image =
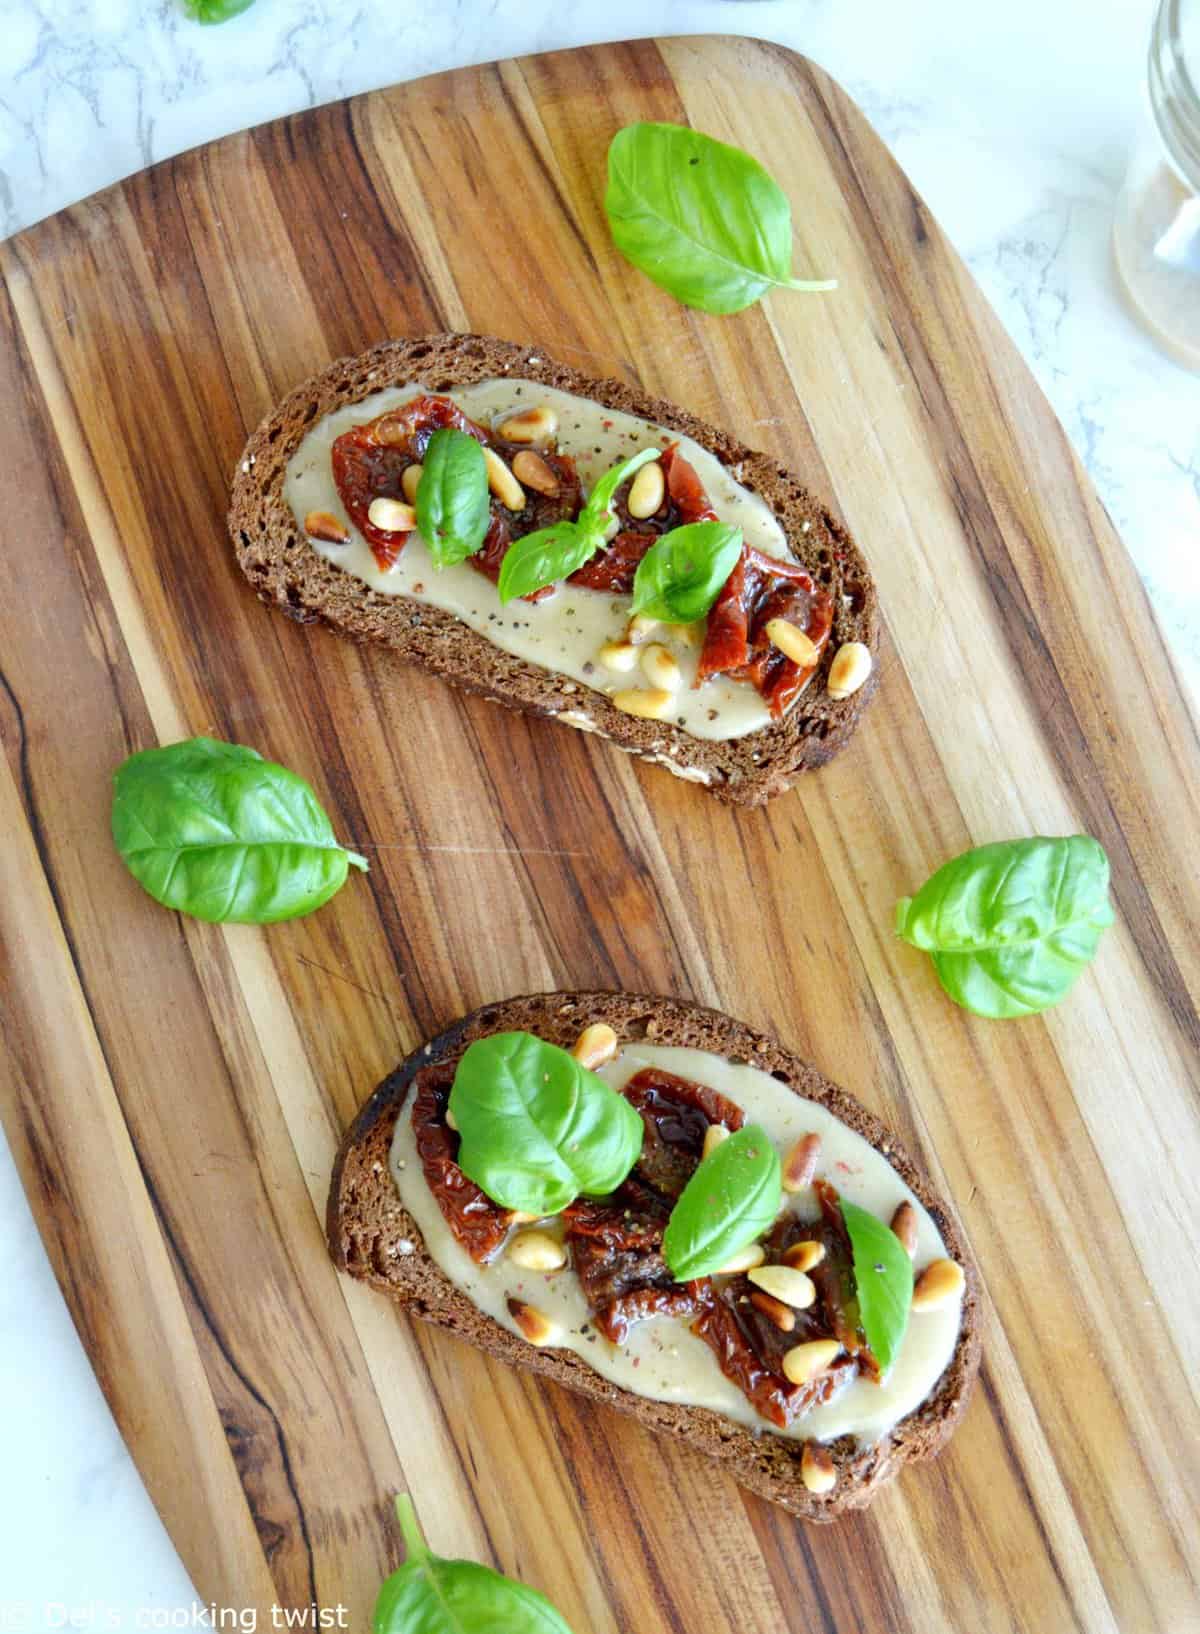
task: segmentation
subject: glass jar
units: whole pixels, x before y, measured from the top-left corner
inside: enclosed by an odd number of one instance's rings
[[[1151,38],[1148,68],[1149,114],[1117,205],[1112,239],[1118,276],[1136,312],[1160,342],[1179,362],[1200,371],[1200,0],[1160,0]]]

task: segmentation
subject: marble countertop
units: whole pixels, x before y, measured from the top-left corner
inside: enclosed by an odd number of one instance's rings
[[[603,0],[450,0],[434,9],[314,0],[264,0],[222,28],[196,27],[171,0],[0,0],[0,233],[9,233],[144,165],[221,134],[331,99],[469,62],[607,39],[690,32],[735,32],[772,38],[811,55],[849,89],[890,146],[968,263],[1060,415],[1145,579],[1183,673],[1200,694],[1200,382],[1160,354],[1127,314],[1114,286],[1108,241],[1112,209],[1138,122],[1149,0],[1110,0],[1099,21],[1092,0],[1017,0],[987,8],[940,0],[905,7],[892,0]],[[192,1606],[193,1591],[115,1430],[50,1272],[6,1147],[0,1139],[0,1441],[9,1478],[0,1535],[0,1634],[47,1628],[130,1629],[157,1625],[148,1616]]]

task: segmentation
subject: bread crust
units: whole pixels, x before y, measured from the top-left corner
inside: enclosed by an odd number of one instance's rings
[[[722,1462],[742,1485],[808,1521],[825,1522],[868,1504],[903,1465],[938,1455],[964,1410],[981,1360],[979,1278],[949,1209],[880,1121],[812,1067],[771,1040],[721,1013],[673,999],[611,992],[557,992],[516,998],[474,1011],[416,1050],[375,1090],[346,1133],[334,1167],[327,1208],[327,1237],[337,1267],[389,1294],[414,1315],[450,1330],[482,1350],[626,1412],[651,1429],[674,1437]],[[525,1030],[567,1048],[587,1024],[607,1021],[623,1043],[637,1040],[702,1049],[752,1064],[782,1079],[797,1095],[820,1103],[882,1153],[936,1221],[949,1255],[963,1265],[966,1281],[959,1340],[950,1362],[930,1397],[873,1447],[862,1449],[848,1436],[829,1444],[838,1472],[837,1486],[827,1495],[810,1495],[799,1478],[802,1442],[750,1430],[708,1409],[657,1401],[623,1391],[569,1351],[534,1348],[481,1312],[427,1254],[419,1230],[401,1203],[387,1166],[392,1134],[415,1075],[430,1064],[456,1059],[473,1040],[504,1030]]]
[[[228,518],[238,564],[260,598],[299,622],[322,622],[353,640],[383,644],[398,656],[507,707],[554,718],[605,737],[620,748],[703,784],[724,801],[754,806],[785,790],[802,771],[826,763],[850,737],[878,681],[879,616],[875,588],[866,562],[844,527],[785,468],[676,406],[617,379],[593,379],[532,349],[482,335],[442,334],[384,343],[363,354],[334,362],[291,392],[251,435],[235,474]],[[505,375],[535,380],[688,435],[711,452],[740,484],[762,495],[784,529],[791,554],[833,593],[834,625],[817,673],[787,717],[742,738],[720,742],[697,739],[672,723],[640,720],[620,712],[603,693],[504,652],[449,613],[404,596],[384,596],[313,550],[282,495],[286,466],[311,426],[328,413],[386,388],[418,381],[437,392]],[[865,685],[848,700],[834,701],[824,689],[828,668],[840,644],[861,641],[877,660]]]

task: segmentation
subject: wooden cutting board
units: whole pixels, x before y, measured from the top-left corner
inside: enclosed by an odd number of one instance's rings
[[[358,1628],[399,1552],[389,1495],[412,1488],[435,1547],[495,1562],[548,1591],[579,1634],[1164,1630],[1197,1627],[1200,1301],[1196,1298],[1200,763],[1195,724],[1126,554],[1045,401],[928,212],[847,97],[807,61],[764,43],[697,38],[595,48],[464,70],[287,119],[159,165],[4,245],[0,761],[3,1118],[59,1279],[112,1408],[202,1597],[221,1606],[344,1606]],[[478,1003],[549,986],[603,985],[692,996],[775,1032],[891,1123],[956,1203],[990,1296],[984,1375],[950,1451],[835,1528],[810,1529],[742,1492],[705,1460],[410,1322],[330,1267],[320,1220],[338,1134],[376,1081],[421,1038]],[[384,337],[457,327],[490,332],[643,384],[779,456],[840,510],[873,561],[888,625],[883,686],[863,728],[840,760],[765,811],[740,812],[564,728],[510,716],[260,607],[235,569],[223,528],[229,477],[248,430],[302,376]],[[160,910],[126,875],[107,836],[111,770],[132,750],[199,732],[249,743],[307,776],[371,869],[313,918],[267,930],[210,927]],[[1043,1019],[989,1024],[952,1007],[924,958],[891,936],[892,902],[971,842],[1076,829],[1097,835],[1112,859],[1118,922],[1071,999]],[[833,297],[777,296],[730,320],[687,312],[626,265],[610,246],[601,209],[606,144],[618,126],[638,118],[685,120],[761,155],[795,201],[798,267],[841,279]]]

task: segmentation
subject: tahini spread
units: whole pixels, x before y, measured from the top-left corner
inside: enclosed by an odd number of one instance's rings
[[[600,1374],[628,1392],[655,1399],[710,1408],[752,1429],[799,1439],[829,1440],[850,1433],[865,1445],[876,1441],[929,1396],[953,1354],[961,1325],[958,1303],[911,1314],[901,1350],[881,1385],[859,1376],[828,1404],[816,1407],[782,1431],[761,1418],[739,1388],[721,1372],[713,1352],[679,1320],[656,1316],[631,1327],[626,1345],[615,1347],[597,1333],[578,1280],[569,1266],[549,1275],[521,1269],[503,1255],[488,1265],[477,1265],[455,1240],[424,1177],[411,1122],[411,1101],[406,1102],[397,1121],[389,1165],[402,1202],[421,1232],[426,1250],[449,1278],[486,1314],[510,1331],[519,1332],[506,1304],[510,1296],[532,1305],[553,1319],[562,1331],[557,1344],[578,1354]],[[616,1089],[645,1067],[656,1067],[720,1091],[767,1131],[782,1156],[810,1130],[822,1136],[820,1171],[843,1196],[886,1221],[906,1198],[915,1207],[918,1223],[915,1267],[946,1255],[944,1241],[931,1217],[880,1152],[821,1106],[804,1099],[761,1070],[697,1050],[630,1043],[599,1073]],[[820,1216],[816,1199],[808,1191],[785,1198],[785,1208],[812,1222]]]
[[[597,658],[602,645],[622,638],[631,611],[629,598],[563,583],[543,602],[501,604],[494,586],[467,563],[435,571],[420,532],[412,532],[395,566],[383,572],[342,504],[331,471],[331,446],[338,436],[430,390],[415,383],[382,391],[323,417],[306,435],[287,465],[283,493],[302,531],[305,516],[314,510],[330,513],[348,528],[350,539],[345,545],[309,539],[313,549],[381,594],[405,596],[444,609],[506,651],[609,695],[637,684],[628,676],[605,670]],[[741,527],[747,543],[772,556],[789,559],[784,532],[765,501],[734,481],[715,456],[694,441],[640,418],[529,380],[498,378],[441,393],[479,423],[489,427],[524,409],[546,404],[558,413],[558,449],[574,457],[586,492],[608,468],[646,446],[678,442],[722,520]],[[751,684],[717,676],[694,688],[700,645],[664,625],[655,635],[674,652],[683,673],[676,706],[667,718],[699,739],[728,740],[759,730],[771,721],[765,701]],[[562,715],[569,723],[586,728],[583,708]]]

